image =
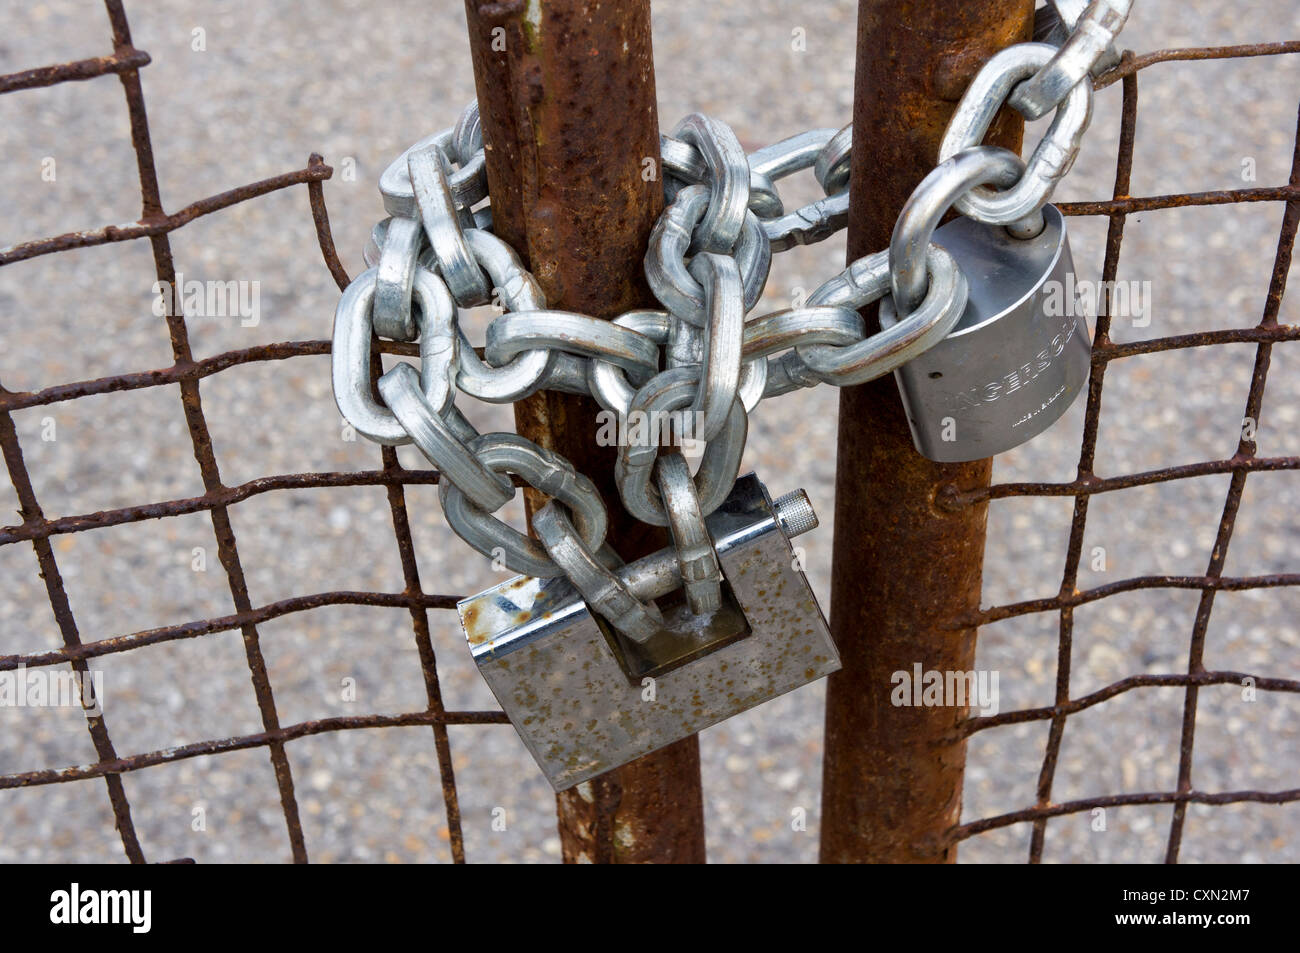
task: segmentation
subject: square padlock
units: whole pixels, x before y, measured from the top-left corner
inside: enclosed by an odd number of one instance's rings
[[[839,669],[840,661],[823,614],[786,537],[816,524],[809,507],[804,513],[805,526],[793,526],[778,514],[761,483],[752,474],[738,480],[729,499],[706,520],[724,577],[723,604],[715,613],[693,617],[679,596],[660,599],[666,627],[658,634],[640,645],[626,639],[589,609],[567,580],[519,576],[458,603],[458,609],[476,665],[554,789],[562,791]]]

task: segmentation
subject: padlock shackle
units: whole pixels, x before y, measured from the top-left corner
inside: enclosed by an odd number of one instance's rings
[[[674,548],[668,547],[618,568],[614,573],[636,597],[642,600],[653,600],[674,591],[682,585],[680,561]],[[790,539],[815,528],[820,524],[805,490],[797,489],[781,496],[771,503],[771,513],[785,538]]]

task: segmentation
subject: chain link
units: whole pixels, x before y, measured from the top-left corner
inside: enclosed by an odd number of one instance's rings
[[[474,438],[468,442],[469,451],[478,455],[487,468],[497,473],[512,473],[521,477],[530,485],[564,504],[577,522],[578,534],[584,545],[593,550],[601,548],[607,531],[608,517],[604,503],[589,478],[577,472],[564,458],[514,433],[489,433]],[[515,530],[492,514],[499,506],[489,508],[476,505],[461,486],[449,479],[439,482],[440,501],[449,525],[464,540],[476,549],[500,560],[506,569],[540,578],[553,578],[564,573],[539,542]]]
[[[1028,119],[1037,119],[1058,106],[1077,88],[1086,85],[1091,92],[1090,77],[1117,63],[1119,58],[1112,44],[1127,21],[1133,0],[1094,0],[1084,6],[1082,0],[1052,0],[1051,5],[1055,8],[1063,27],[1064,38],[1052,57],[1031,77],[1013,91],[1009,103]]]
[[[703,520],[725,500],[737,478],[751,413],[762,399],[816,384],[856,385],[887,374],[934,346],[952,330],[966,306],[969,286],[955,259],[930,239],[948,208],[1028,238],[1042,229],[1042,209],[1073,162],[1091,116],[1092,78],[1119,61],[1112,43],[1129,15],[1131,0],[1051,0],[1035,26],[1040,43],[1017,44],[990,58],[967,88],[941,141],[938,166],[921,182],[899,215],[889,249],[863,257],[813,291],[805,306],[747,318],[765,289],[773,252],[825,240],[848,224],[852,129],[811,129],[746,154],[729,126],[693,113],[660,140],[666,208],[650,234],[644,274],[662,309],[629,311],[611,321],[549,308],[540,287],[511,247],[492,234],[480,115],[471,103],[454,127],[424,138],[399,155],[381,175],[380,190],[388,218],[375,225],[363,255],[368,267],[346,288],[336,311],[333,344],[333,384],[338,409],[358,433],[383,444],[413,443],[440,471],[439,496],[450,527],[465,541],[513,571],[546,578],[564,575],[591,606],[631,639],[643,641],[658,632],[663,617],[615,573],[623,563],[605,542],[609,514],[593,483],[558,455],[512,433],[478,434],[454,405],[457,391],[491,403],[511,403],[543,389],[590,395],[620,424],[615,482],[627,512],[646,523],[670,527],[688,606],[698,615],[720,605],[722,574]],[[1028,159],[981,143],[996,113],[1006,103],[1031,120],[1056,111],[1049,128]],[[533,518],[535,540],[493,515],[514,497],[512,474],[552,499]],[[372,383],[371,356],[374,336],[419,343],[420,369],[401,362]],[[776,183],[810,169],[825,197],[787,212]],[[480,357],[459,325],[457,310],[491,302],[496,310]],[[867,335],[858,309],[886,299],[892,316],[883,331]],[[677,446],[688,438],[704,445],[695,476]]]
[[[1056,185],[1073,164],[1092,113],[1092,81],[1086,77],[1064,98],[1048,130],[1013,184],[996,193],[983,184],[972,187],[956,198],[956,208],[967,216],[986,223],[1009,225],[1036,214],[1049,198]],[[996,114],[1012,91],[1052,61],[1056,49],[1046,44],[1028,43],[1007,48],[992,58],[976,76],[956,109],[939,147],[940,166],[961,151],[980,144]],[[1042,229],[1041,215],[1026,230],[1030,236]]]

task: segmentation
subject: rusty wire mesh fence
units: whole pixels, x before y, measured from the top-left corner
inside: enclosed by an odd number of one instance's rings
[[[165,367],[14,392],[0,386],[0,446],[20,508],[21,522],[0,528],[0,546],[31,544],[63,645],[58,650],[0,656],[0,673],[64,665],[81,674],[108,655],[230,631],[239,631],[263,730],[150,751],[119,753],[107,714],[88,711],[85,719],[97,758],[91,763],[44,765],[0,775],[0,790],[102,778],[124,853],[133,862],[176,858],[145,856],[122,776],[155,766],[246,749],[266,748],[272,765],[293,860],[309,859],[289,750],[291,742],[308,736],[365,729],[428,726],[436,755],[452,860],[467,859],[447,727],[506,723],[498,711],[452,710],[443,704],[430,628],[430,610],[454,610],[457,596],[424,591],[404,487],[437,483],[437,472],[402,467],[393,448],[381,448],[379,466],[366,471],[282,473],[228,486],[223,482],[200,396],[200,382],[236,366],[330,353],[327,339],[270,344],[193,359],[186,316],[175,291],[177,268],[169,235],[191,222],[280,190],[304,185],[325,265],[341,289],[349,280],[333,246],[322,184],[334,171],[316,154],[300,169],[199,200],[173,213],[163,208],[139,72],[151,59],[133,46],[122,0],[105,0],[112,29],[113,54],[0,76],[0,94],[117,74],[122,84],[138,170],[142,211],[138,221],[28,241],[0,250],[0,265],[97,245],[143,240],[151,246],[157,279],[172,289],[174,306],[164,322],[174,362]],[[1300,43],[1167,50],[1127,59],[1098,85],[1122,82],[1123,110],[1112,199],[1062,204],[1067,216],[1100,216],[1109,222],[1102,281],[1116,279],[1126,219],[1138,213],[1177,207],[1279,202],[1284,207],[1266,305],[1256,326],[1113,343],[1108,308],[1098,317],[1077,478],[1059,483],[1004,483],[941,501],[951,508],[1010,497],[1057,496],[1075,501],[1059,595],[985,608],[973,622],[981,625],[1037,612],[1060,617],[1054,704],[969,718],[966,734],[1038,720],[1050,725],[1033,804],[1024,809],[966,821],[950,833],[958,841],[1012,825],[1030,826],[1030,861],[1042,859],[1047,819],[1125,805],[1172,804],[1166,859],[1177,861],[1187,805],[1300,801],[1300,789],[1202,791],[1193,782],[1192,762],[1200,688],[1228,684],[1260,692],[1300,693],[1300,681],[1262,672],[1207,670],[1201,662],[1217,593],[1300,585],[1300,572],[1226,577],[1223,569],[1249,475],[1265,471],[1300,470],[1300,456],[1257,456],[1251,427],[1245,427],[1235,453],[1227,458],[1110,477],[1093,474],[1105,377],[1110,362],[1169,350],[1235,344],[1254,345],[1256,362],[1241,416],[1259,422],[1273,346],[1300,338],[1300,328],[1278,321],[1300,215],[1300,134],[1289,183],[1235,190],[1136,197],[1128,195],[1139,112],[1138,77],[1143,69],[1168,60],[1204,60],[1300,53]],[[176,384],[186,429],[205,487],[201,495],[78,514],[48,516],[38,499],[13,414],[81,398]],[[84,638],[65,588],[55,537],[185,514],[208,514],[235,612],[107,637]],[[254,605],[231,523],[230,510],[251,498],[276,491],[360,486],[384,488],[405,585],[402,592],[329,591]],[[407,609],[428,703],[423,709],[281,723],[258,628],[274,619],[334,604]],[[1141,575],[1084,590],[1077,589],[1089,503],[1096,494],[1213,474],[1231,475],[1207,569],[1202,576]],[[1176,788],[1055,802],[1052,789],[1068,718],[1121,695],[1155,686],[1182,688],[1184,697]],[[1155,588],[1199,591],[1186,673],[1133,675],[1082,696],[1071,693],[1074,609],[1121,593]],[[386,354],[415,354],[414,345],[383,343]],[[8,315],[6,334],[19,333]]]
[[[1102,282],[1103,303],[1096,324],[1083,436],[1076,479],[1067,483],[1003,483],[968,494],[952,493],[948,505],[967,505],[978,500],[1041,495],[1073,496],[1075,500],[1061,590],[1057,597],[984,608],[972,622],[980,624],[1030,613],[1055,612],[1060,616],[1055,701],[1052,706],[970,718],[966,723],[967,735],[1001,725],[1037,720],[1050,720],[1050,730],[1038,780],[1036,804],[1027,809],[964,823],[954,833],[959,840],[1008,824],[1032,823],[1030,862],[1042,859],[1047,818],[1131,804],[1174,804],[1165,860],[1177,862],[1187,805],[1252,801],[1279,804],[1300,800],[1300,790],[1204,792],[1192,786],[1192,764],[1199,688],[1208,685],[1238,685],[1247,691],[1298,692],[1300,681],[1247,672],[1206,670],[1202,660],[1216,593],[1300,584],[1300,572],[1229,578],[1223,571],[1249,473],[1298,468],[1298,456],[1261,457],[1256,454],[1255,435],[1261,412],[1273,344],[1296,340],[1300,328],[1278,322],[1300,218],[1300,130],[1297,126],[1291,177],[1285,186],[1136,198],[1129,193],[1139,109],[1138,77],[1142,68],[1171,59],[1203,59],[1300,51],[1300,44],[1173,50],[1127,59],[1100,83],[1123,82],[1123,114],[1113,196],[1109,201],[1062,204],[1065,215],[1097,215],[1109,218]],[[1285,202],[1264,313],[1255,327],[1152,338],[1122,345],[1110,341],[1112,306],[1126,220],[1131,214],[1158,209],[1241,202]],[[1104,478],[1093,473],[1106,370],[1111,361],[1181,348],[1206,347],[1232,343],[1256,344],[1254,368],[1243,406],[1243,426],[1236,452],[1229,458]],[[1200,576],[1140,575],[1082,591],[1077,587],[1090,499],[1094,494],[1224,472],[1232,475],[1205,574]],[[1125,794],[1054,803],[1052,789],[1067,717],[1125,693],[1153,686],[1185,687],[1176,790]],[[1070,678],[1074,607],[1125,592],[1160,587],[1198,590],[1200,598],[1192,628],[1186,674],[1135,674],[1082,696],[1072,696]]]

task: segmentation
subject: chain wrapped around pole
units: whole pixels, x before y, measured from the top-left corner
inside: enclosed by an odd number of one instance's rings
[[[925,42],[898,49],[894,58],[860,54],[858,96],[878,99],[850,128],[809,130],[747,155],[725,122],[694,112],[661,137],[656,123],[648,0],[621,5],[565,0],[528,5],[466,2],[479,101],[465,108],[455,126],[422,138],[393,160],[378,183],[388,217],[374,228],[364,254],[369,267],[346,288],[336,315],[333,349],[334,387],[339,410],[360,433],[382,444],[412,443],[440,471],[440,495],[452,529],[474,547],[537,579],[564,576],[624,638],[643,643],[663,625],[658,608],[619,584],[612,568],[663,545],[671,528],[687,599],[698,615],[719,603],[721,582],[704,524],[735,486],[752,413],[762,398],[825,382],[850,389],[880,379],[944,343],[966,315],[971,285],[958,260],[931,238],[949,208],[1027,242],[1045,231],[1044,207],[1073,162],[1091,115],[1092,76],[1114,57],[1110,43],[1128,15],[1130,0],[1094,0],[1082,11],[1070,0],[1053,0],[1056,20],[1039,31],[1056,43],[1015,43],[1030,36],[1029,0],[1018,17],[995,16],[980,3],[862,5],[862,30],[890,45],[898,17],[931,24],[924,35],[979,42],[979,56],[942,58]],[[689,738],[622,769],[628,777],[561,797],[568,858],[636,859],[644,833],[654,859],[703,859],[697,742]],[[805,308],[751,317],[766,284],[774,251],[825,239],[847,224],[853,194],[850,266],[814,291]],[[904,480],[878,473],[865,487],[841,485],[839,525],[858,525],[887,493],[952,476],[965,490],[988,477],[987,459],[954,472],[921,470]],[[515,406],[518,434],[479,434],[455,405],[458,394]],[[841,411],[842,438],[860,421],[897,417],[894,389],[882,384],[861,407],[861,391],[846,390]],[[420,369],[400,363],[372,383],[372,337],[419,343]],[[787,213],[776,182],[803,169],[812,172],[826,197]],[[1019,122],[1004,103],[1028,117],[1055,114],[1027,162],[996,144],[1019,145]],[[514,496],[512,477],[520,478],[539,543],[493,516]],[[480,355],[458,324],[458,310],[488,304],[498,311]],[[841,484],[873,471],[890,440],[873,437],[874,458],[839,466]],[[1017,386],[1072,338],[1059,335],[1008,380]],[[982,515],[944,541],[958,554],[982,541]],[[619,847],[596,827],[631,803]],[[888,300],[889,325],[877,330],[852,314]],[[983,62],[971,76],[930,76],[937,64]],[[619,418],[617,447],[597,439],[602,412]],[[675,448],[686,440],[705,448],[694,475]],[[939,525],[927,511],[905,527],[916,540]],[[944,579],[943,560],[926,560],[916,573]],[[964,89],[955,108],[927,90]],[[910,129],[891,146],[875,129]],[[878,516],[907,514],[912,501],[904,499]],[[851,462],[857,444],[849,437],[840,451]],[[896,61],[916,61],[900,80]],[[839,787],[827,782],[829,814]],[[900,578],[884,566],[870,578]]]
[[[664,207],[662,184],[642,179],[643,157],[658,155],[659,142],[648,0],[600,5],[573,0],[541,4],[537,23],[526,22],[522,4],[465,2],[484,137],[491,146],[487,162],[494,230],[525,256],[551,306],[611,319],[630,310],[658,305],[647,287],[641,263],[649,233]],[[698,740],[692,736],[557,796],[559,832],[565,861],[624,862],[704,862],[705,848]],[[586,395],[543,391],[515,405],[519,433],[568,458],[591,478],[609,510],[609,541],[628,559],[654,552],[668,542],[663,530],[633,520],[619,504],[613,473],[616,447],[597,445],[599,405]],[[609,364],[640,382],[648,369],[630,369]],[[529,510],[535,515],[546,498],[528,494]],[[585,390],[586,372],[575,381]]]

